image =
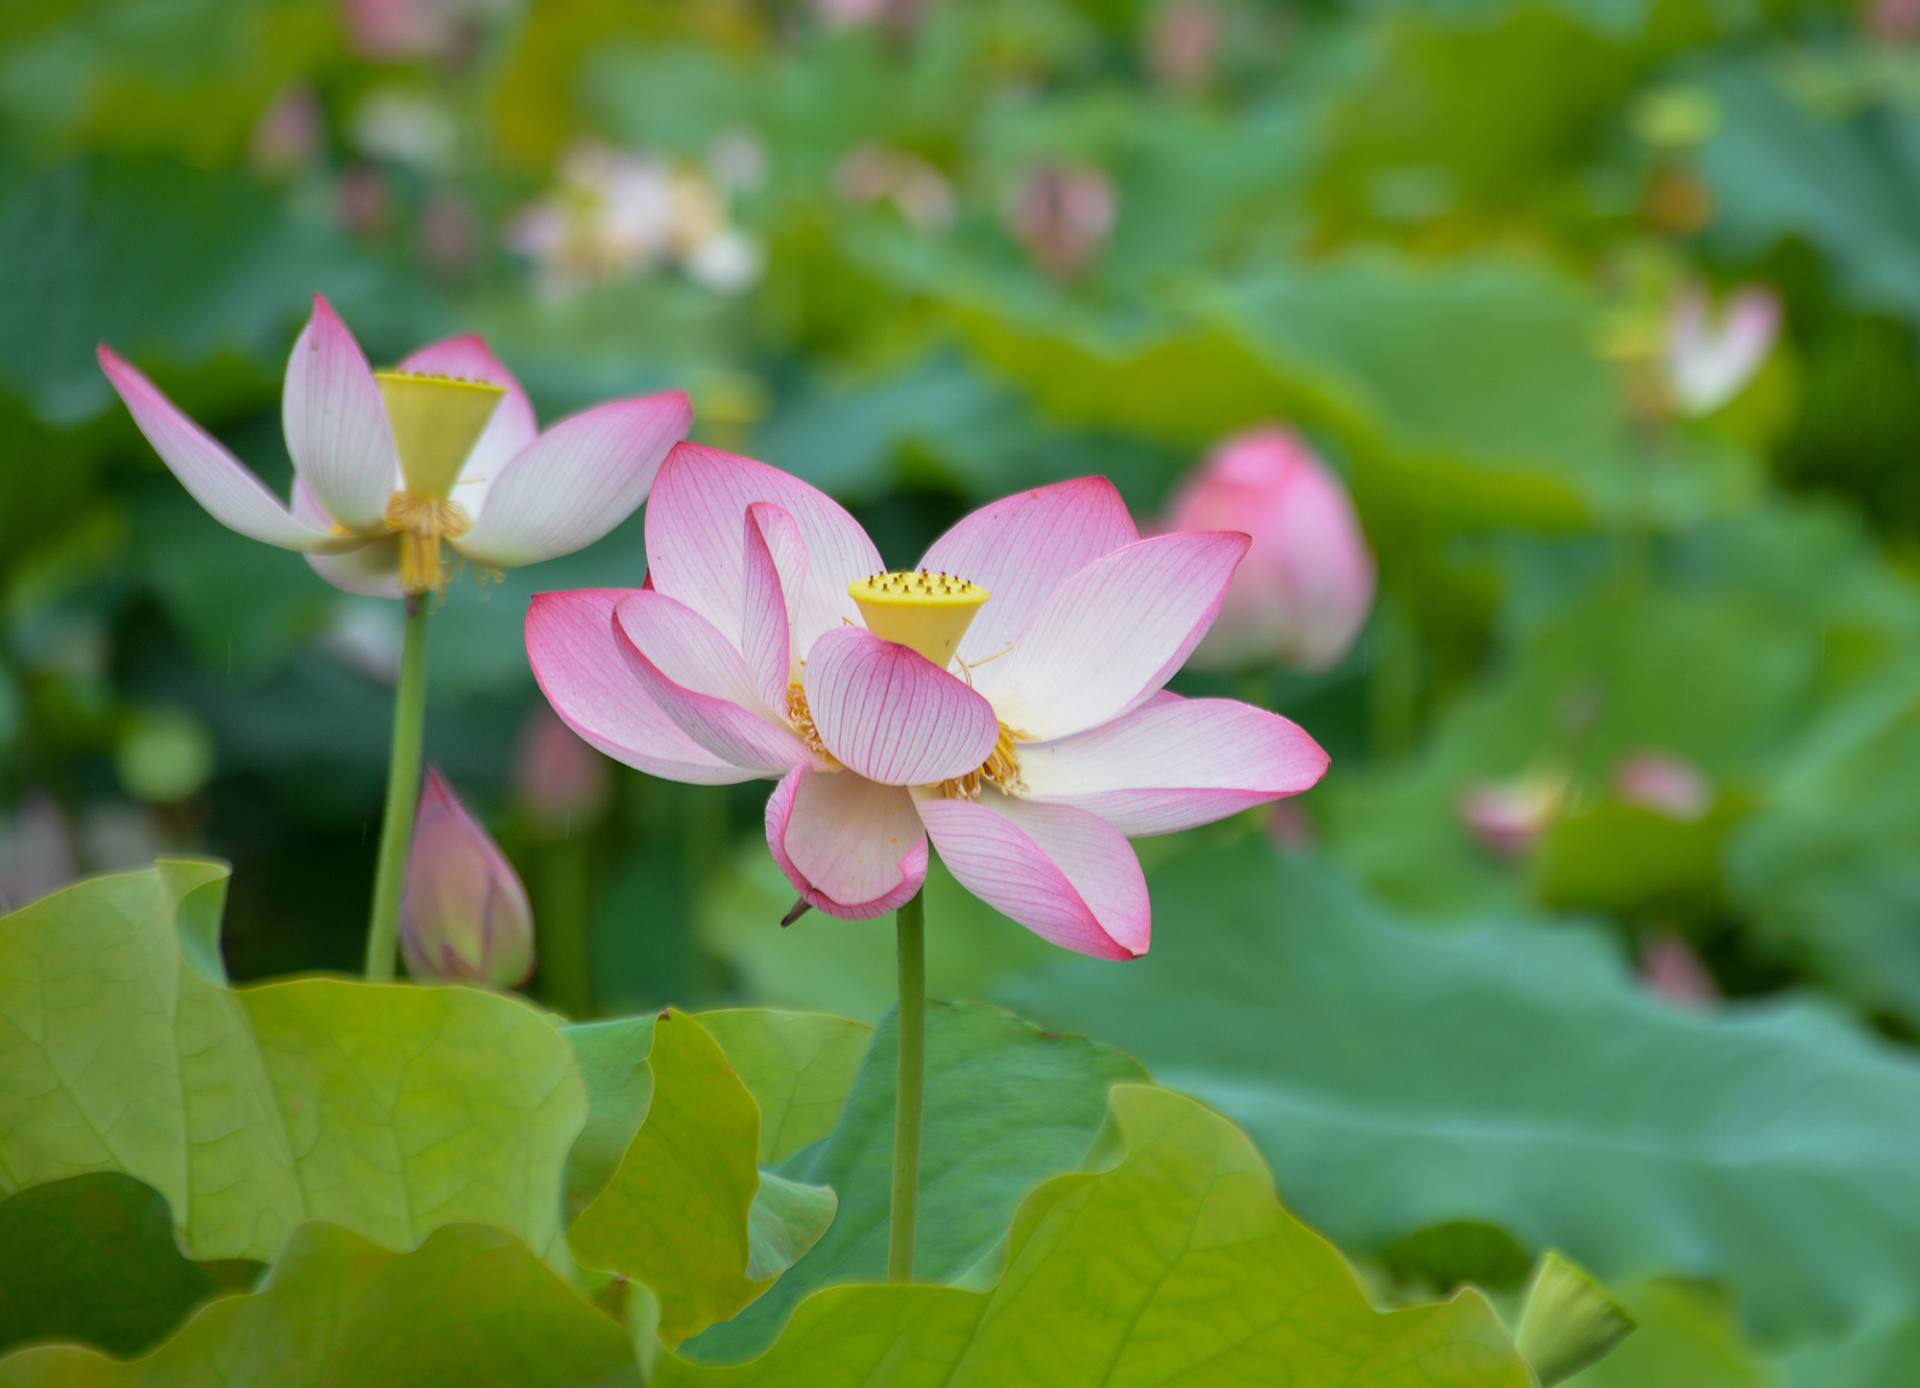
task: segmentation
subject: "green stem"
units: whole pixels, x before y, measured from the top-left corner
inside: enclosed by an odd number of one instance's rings
[[[898,1057],[888,1278],[892,1281],[911,1281],[913,1269],[925,1071],[925,1001],[924,897],[919,892],[897,912],[898,986]]]
[[[428,600],[422,595],[409,595],[406,601],[405,637],[395,698],[387,794],[378,853],[375,885],[367,943],[365,973],[369,981],[386,982],[394,977],[398,921],[420,785],[427,668]]]

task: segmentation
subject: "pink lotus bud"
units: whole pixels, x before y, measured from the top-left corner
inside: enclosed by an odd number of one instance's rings
[[[287,88],[263,112],[252,130],[249,145],[249,160],[255,169],[267,175],[283,175],[295,172],[311,162],[318,152],[322,135],[322,121],[318,102],[311,87],[299,85]]]
[[[1252,536],[1252,544],[1233,580],[1213,628],[1194,655],[1196,665],[1220,668],[1273,660],[1307,670],[1325,670],[1338,662],[1350,649],[1371,608],[1376,578],[1374,561],[1349,498],[1340,481],[1293,432],[1275,428],[1242,435],[1224,442],[1176,494],[1165,528],[1169,530],[1240,530]]]
[[[1738,395],[1760,370],[1772,349],[1780,328],[1781,303],[1772,289],[1750,285],[1735,292],[1720,312],[1714,313],[1703,288],[1696,286],[1682,294],[1675,303],[1668,333],[1667,373],[1670,392],[1682,412],[1693,417],[1709,414]]]
[[[1711,1006],[1719,998],[1719,989],[1711,972],[1690,945],[1681,937],[1671,934],[1659,934],[1648,939],[1641,950],[1640,979],[1649,991],[1677,1005],[1697,1008]]]
[[[485,25],[509,7],[504,0],[339,0],[350,50],[369,61],[402,61],[420,59],[464,60],[475,46]]]
[[[1177,90],[1203,85],[1212,74],[1222,35],[1222,18],[1214,0],[1170,0],[1155,13],[1147,33],[1146,55],[1149,67],[1158,81]]]
[[[464,195],[449,191],[439,191],[429,195],[422,208],[419,231],[422,251],[428,264],[444,275],[459,276],[471,270],[475,262],[480,236],[479,220],[472,204]]]
[[[514,781],[521,802],[542,827],[555,832],[567,833],[575,823],[587,824],[597,817],[609,799],[611,784],[605,759],[562,723],[544,700],[537,700],[522,725],[516,753]]]
[[[1070,279],[1084,269],[1110,237],[1116,217],[1116,200],[1112,182],[1101,169],[1087,164],[1056,163],[1039,165],[1025,173],[1015,187],[1004,211],[1008,230],[1038,265],[1054,276]]]
[[[1566,782],[1565,777],[1532,771],[1521,777],[1505,781],[1483,781],[1471,787],[1458,807],[1463,824],[1489,854],[1507,862],[1524,856],[1557,817],[1565,798]]]
[[[401,947],[410,974],[417,979],[513,987],[528,978],[534,964],[533,923],[529,902],[520,878],[482,827],[468,814],[437,769],[429,768],[424,778],[412,844],[401,918]]]
[[[1867,30],[1874,39],[1891,44],[1904,44],[1912,41],[1920,32],[1920,0],[1869,0],[1865,17]]]
[[[1613,787],[1620,799],[1677,821],[1694,822],[1704,817],[1714,801],[1713,787],[1700,770],[1684,760],[1654,752],[1639,752],[1624,760],[1614,772]]]

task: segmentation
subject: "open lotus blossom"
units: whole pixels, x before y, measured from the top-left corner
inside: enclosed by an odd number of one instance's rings
[[[572,552],[602,537],[641,504],[664,457],[692,422],[690,403],[681,391],[617,400],[577,413],[540,432],[525,392],[478,336],[456,337],[417,350],[391,370],[373,371],[356,341],[324,298],[316,296],[313,313],[293,347],[283,390],[284,431],[295,474],[291,506],[284,504],[221,444],[179,410],[141,373],[102,344],[99,362],[145,436],[183,485],[216,520],[248,538],[306,554],[321,576],[345,591],[393,597],[441,589],[446,579],[443,548],[489,571],[525,565]]]
[[[930,838],[958,881],[989,904],[1057,945],[1103,958],[1136,957],[1150,945],[1149,894],[1128,837],[1175,831],[1307,789],[1323,775],[1328,758],[1310,736],[1283,717],[1233,700],[1181,698],[1162,689],[1210,626],[1249,540],[1238,532],[1173,533],[1142,539],[1116,490],[1103,478],[1083,478],[1006,497],[959,521],[910,570],[890,572],[858,522],[814,487],[758,462],[683,443],[664,463],[646,517],[649,588],[548,593],[533,599],[526,625],[530,662],[548,700],[574,731],[607,754],[651,774],[699,784],[777,779],[765,816],[769,849],[805,904],[844,918],[868,918],[903,906],[923,885]]]
[[[1708,415],[1737,396],[1760,371],[1773,349],[1781,327],[1781,301],[1769,287],[1749,284],[1735,291],[1717,312],[1703,287],[1695,285],[1680,293],[1674,304],[1668,329],[1666,364],[1669,388],[1678,407],[1689,416]]]

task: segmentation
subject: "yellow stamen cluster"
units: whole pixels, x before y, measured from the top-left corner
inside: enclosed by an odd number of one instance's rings
[[[1026,790],[1016,753],[1016,733],[1005,724],[1001,722],[995,744],[986,761],[978,768],[962,776],[942,782],[937,790],[943,797],[979,801],[983,781],[1008,794]]]
[[[957,575],[919,570],[875,574],[851,584],[849,590],[869,630],[884,640],[908,646],[938,666],[946,668],[978,610],[990,597],[987,590]]]
[[[790,682],[787,693],[786,708],[788,720],[795,732],[810,749],[830,762],[837,763],[824,744],[809,708],[802,683],[797,680]]]
[[[386,525],[400,536],[400,584],[407,593],[444,592],[446,580],[441,553],[442,540],[459,538],[471,529],[471,520],[460,506],[450,501],[422,497],[404,490],[392,493],[385,515]]]

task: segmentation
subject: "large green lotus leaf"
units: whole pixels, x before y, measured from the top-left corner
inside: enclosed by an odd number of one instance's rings
[[[235,5],[223,0],[178,0],[161,6],[137,0],[107,0],[54,6],[21,0],[0,21],[0,107],[14,131],[55,149],[81,143],[123,149],[164,150],[203,164],[235,161],[268,102],[325,57],[335,30],[326,0],[283,0],[261,5]]]
[[[1897,1015],[1910,1026],[1920,1025],[1920,792],[1920,672],[1908,668],[1861,692],[1814,729],[1772,789],[1770,806],[1736,839],[1728,865],[1732,891],[1761,932],[1788,958],[1873,1012]]]
[[[873,1039],[873,1028],[867,1024],[825,1014],[741,1008],[701,1013],[697,1019],[720,1046],[733,1069],[757,1101],[760,1111],[760,1162],[777,1164],[834,1130]]]
[[[1727,1280],[1760,1325],[1792,1329],[1839,1324],[1920,1285],[1920,1173],[1909,1158],[1920,1140],[1920,1065],[1813,1003],[1780,1003],[1709,1014],[1673,1008],[1636,987],[1605,940],[1579,927],[1517,921],[1441,930],[1406,925],[1371,903],[1325,865],[1253,842],[1193,851],[1161,869],[1152,880],[1159,927],[1151,954],[1122,968],[1066,959],[1003,990],[1008,1001],[1041,1023],[1107,1037],[1143,1058],[1160,1081],[1218,1103],[1263,1145],[1294,1208],[1347,1248],[1375,1249],[1442,1220],[1475,1219],[1504,1227],[1529,1247],[1558,1246],[1610,1281],[1677,1271]]]
[[[165,1200],[152,1188],[118,1173],[98,1172],[15,1192],[0,1203],[0,1322],[0,1353],[31,1341],[80,1341],[122,1356],[140,1353],[172,1329],[197,1305],[224,1288],[246,1286],[258,1270],[254,1263],[196,1264],[180,1253]]]
[[[650,1288],[659,1299],[658,1334],[669,1346],[740,1311],[814,1243],[834,1217],[834,1192],[779,1178],[763,1184],[758,1164],[760,1110],[717,1042],[697,1021],[683,1013],[668,1011],[646,1029],[651,1049],[634,1058],[651,1070],[651,1089],[644,1115],[613,1168],[568,1228],[568,1244],[582,1264],[622,1276]],[[604,1135],[614,1130],[604,1118],[588,1127]],[[610,1033],[604,1028],[585,1028],[599,1041]],[[639,1087],[628,1081],[622,1088],[631,1097]],[[630,1042],[642,1039],[640,1031],[627,1032]]]
[[[1910,1312],[1903,1314],[1883,1314],[1838,1342],[1802,1345],[1783,1355],[1779,1362],[1784,1374],[1784,1388],[1911,1388],[1916,1364],[1920,1364],[1920,1317]]]
[[[981,361],[1029,390],[1042,407],[1069,421],[1200,446],[1233,429],[1281,416],[1328,433],[1353,461],[1356,487],[1367,512],[1406,524],[1576,526],[1602,518],[1665,518],[1725,508],[1753,491],[1752,461],[1688,439],[1657,469],[1634,450],[1615,372],[1598,355],[1601,327],[1597,303],[1577,282],[1543,268],[1483,258],[1437,268],[1373,252],[1327,263],[1277,268],[1237,283],[1210,288],[1158,316],[1114,322],[1068,303],[1011,298],[965,276],[953,276],[952,313]]]
[[[1920,593],[1889,571],[1853,519],[1817,507],[1781,507],[1698,529],[1647,567],[1621,561],[1587,574],[1576,556],[1552,551],[1512,565],[1513,614],[1503,624],[1504,655],[1492,676],[1440,712],[1428,745],[1411,764],[1375,765],[1332,779],[1306,802],[1323,819],[1331,854],[1395,903],[1435,916],[1516,905],[1531,887],[1552,904],[1617,909],[1693,889],[1696,906],[1721,879],[1720,847],[1733,824],[1785,765],[1812,712],[1834,704],[1864,683],[1883,681],[1920,639]],[[1458,807],[1474,785],[1533,773],[1567,776],[1572,821],[1543,845],[1532,883],[1488,856],[1466,832]],[[1646,751],[1683,758],[1726,793],[1703,822],[1669,831],[1657,852],[1619,861],[1634,835],[1660,832],[1608,796],[1615,773],[1627,758]],[[1612,822],[1610,829],[1580,822],[1591,814]]]
[[[626,1331],[575,1292],[524,1245],[500,1229],[470,1224],[442,1227],[411,1252],[396,1254],[329,1223],[301,1225],[258,1293],[224,1298],[207,1306],[175,1336],[143,1359],[119,1363],[87,1350],[64,1346],[25,1350],[0,1363],[0,1385],[10,1388],[157,1388],[217,1383],[226,1388],[324,1388],[352,1384],[482,1388],[502,1384],[572,1388],[637,1388],[643,1382]]]
[[[1444,1304],[1380,1314],[1372,1309],[1337,1251],[1280,1207],[1266,1165],[1243,1133],[1191,1099],[1147,1086],[1122,1083],[1111,1092],[1112,1114],[1125,1152],[1110,1171],[1055,1177],[1023,1201],[1010,1233],[1004,1273],[988,1292],[926,1286],[844,1285],[805,1300],[773,1348],[759,1358],[731,1368],[664,1363],[657,1381],[667,1388],[857,1388],[861,1385],[1062,1388],[1098,1383],[1234,1388],[1239,1385],[1366,1383],[1371,1388],[1528,1388],[1533,1379],[1483,1298],[1469,1291]]]
[[[1616,1297],[1634,1319],[1634,1333],[1607,1356],[1564,1382],[1568,1388],[1781,1388],[1776,1373],[1742,1335],[1737,1316],[1726,1297],[1705,1286],[1670,1280],[1654,1280],[1615,1289]],[[1839,1388],[1827,1382],[1821,1388]]]
[[[1338,229],[1396,230],[1444,228],[1451,242],[1536,230],[1544,217],[1593,215],[1591,165],[1617,131],[1617,118],[1644,61],[1627,41],[1598,34],[1581,16],[1549,4],[1492,4],[1463,23],[1462,6],[1418,7],[1382,15],[1367,66],[1344,90],[1320,153],[1314,201]]]
[[[1723,61],[1707,74],[1704,89],[1716,107],[1715,133],[1698,155],[1698,168],[1712,189],[1715,214],[1710,234],[1735,253],[1750,259],[1785,241],[1802,241],[1817,250],[1839,286],[1861,304],[1920,322],[1920,199],[1914,196],[1916,112],[1844,96],[1850,82],[1862,93],[1872,90],[1875,64],[1884,67],[1885,53],[1862,47],[1849,60],[1844,53],[1829,62],[1827,91],[1841,100],[1820,102],[1818,79],[1795,82],[1793,69],[1773,58],[1744,56]]]
[[[391,1247],[411,1247],[440,1225],[467,1220],[496,1224],[544,1252],[557,1247],[563,1163],[586,1110],[581,1083],[565,1040],[543,1014],[520,1000],[484,991],[307,979],[234,990],[220,982],[217,930],[228,870],[208,862],[174,862],[77,884],[0,919],[0,1187],[8,1192],[88,1172],[118,1171],[145,1182],[165,1196],[190,1257],[272,1259],[295,1225],[323,1218]]]
[[[923,1153],[914,1273],[922,1281],[944,1282],[968,1272],[999,1244],[1016,1204],[1037,1181],[1083,1163],[1106,1117],[1109,1086],[1145,1077],[1131,1058],[1081,1038],[1049,1034],[997,1008],[934,1003],[929,1006]],[[897,1034],[890,1016],[872,1036],[871,1048],[831,1136],[781,1168],[789,1178],[831,1187],[843,1196],[839,1216],[818,1244],[751,1308],[695,1343],[701,1358],[736,1359],[763,1348],[805,1293],[831,1282],[882,1278],[887,1264]]]

